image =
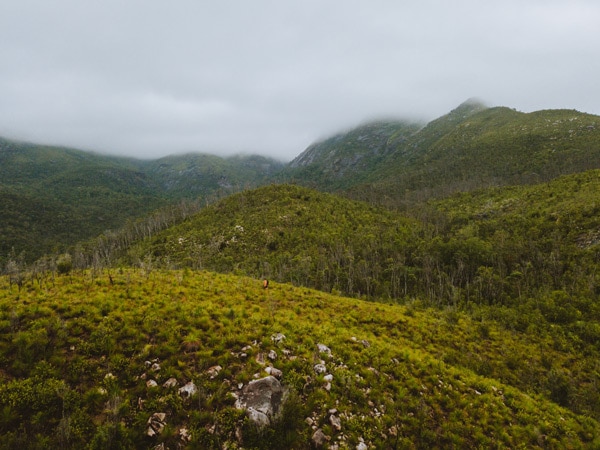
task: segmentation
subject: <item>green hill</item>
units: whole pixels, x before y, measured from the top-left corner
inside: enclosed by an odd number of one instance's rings
[[[129,249],[126,263],[133,264],[150,259],[160,266],[198,268],[223,272],[235,272],[257,277],[267,276],[282,282],[290,282],[327,291],[336,290],[352,295],[372,297],[399,297],[404,286],[401,262],[409,258],[423,229],[421,223],[378,208],[294,185],[272,185],[232,195],[204,209],[180,224],[160,232]]]
[[[534,183],[551,180],[557,176],[600,168],[600,117],[571,110],[552,110],[522,113],[503,107],[489,108],[471,99],[449,113],[421,127],[399,123],[375,123],[360,127],[312,146],[296,158],[284,174],[295,182],[327,191],[348,191],[352,197],[390,206],[397,206],[434,197],[442,197],[458,192],[497,186]]]
[[[561,348],[548,337],[524,336],[461,314],[365,302],[275,283],[265,290],[259,280],[207,272],[125,270],[41,278],[18,289],[0,278],[0,448],[44,448],[183,448],[312,448],[319,437],[329,445],[355,449],[361,441],[369,448],[591,448],[599,446],[600,426],[596,419],[557,405],[569,376],[579,370],[586,359]],[[258,429],[236,402],[254,381],[270,374],[279,380],[285,393],[283,406],[267,425]],[[522,377],[537,380],[536,389],[525,388],[515,375],[514,365],[522,367]]]
[[[0,264],[9,255],[31,262],[45,254],[56,253],[79,241],[90,239],[108,230],[117,230],[130,221],[147,215],[153,211],[184,199],[194,200],[201,197],[205,202],[264,182],[267,177],[281,167],[281,163],[257,156],[239,156],[227,158],[205,155],[189,155],[173,156],[153,161],[146,161],[105,156],[72,149],[43,146],[0,139],[0,201],[3,207],[0,211]]]
[[[384,299],[425,298],[435,303],[452,304],[474,302],[509,303],[524,296],[537,296],[550,290],[560,290],[592,300],[597,287],[594,274],[597,268],[594,245],[586,246],[582,242],[596,243],[600,220],[596,210],[600,200],[600,178],[598,170],[559,178],[543,184],[478,191],[415,207],[407,214],[396,213],[362,203],[292,185],[273,185],[233,195],[201,211],[178,225],[165,230],[131,248],[125,261],[134,264],[147,258],[159,266],[201,268],[223,272],[236,272],[259,278],[263,276],[327,291],[337,290],[347,295]]]
[[[129,160],[101,156],[76,150],[41,146],[4,140],[0,140],[0,199],[3,206],[0,212],[0,255],[3,259],[12,251],[18,255],[23,254],[24,260],[31,261],[46,253],[51,253],[78,241],[98,235],[106,230],[122,226],[129,217],[146,214],[167,202],[157,194],[157,186]]]
[[[413,145],[420,150],[413,160],[409,161],[402,155],[395,153],[377,170],[372,173],[370,179],[378,191],[430,191],[439,197],[454,191],[465,191],[484,187],[534,183],[551,180],[557,176],[600,168],[600,117],[569,110],[550,110],[525,114],[506,108],[488,108],[468,116],[447,132],[441,133],[424,145],[417,141]],[[430,134],[438,125],[434,122],[423,129],[419,134]]]

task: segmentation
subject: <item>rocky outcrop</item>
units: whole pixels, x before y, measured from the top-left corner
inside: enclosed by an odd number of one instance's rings
[[[259,426],[266,426],[270,424],[273,418],[277,417],[281,410],[286,397],[286,391],[275,377],[270,375],[264,378],[252,381],[243,388],[236,402],[236,408],[245,410],[252,421]]]

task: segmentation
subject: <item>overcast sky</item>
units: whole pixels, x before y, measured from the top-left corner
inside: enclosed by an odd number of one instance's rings
[[[524,112],[552,108],[569,108],[600,115],[600,0],[505,0],[439,0],[251,0],[0,0],[0,135],[39,143],[66,145],[84,149],[145,158],[192,151],[218,154],[257,153],[288,161],[302,152],[310,143],[373,118],[411,118],[430,120],[445,114],[472,96],[491,106],[508,106]]]

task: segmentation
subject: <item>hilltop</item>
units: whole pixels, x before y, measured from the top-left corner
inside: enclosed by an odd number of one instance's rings
[[[458,312],[446,313],[403,306],[371,303],[271,282],[267,291],[257,279],[195,271],[120,270],[40,278],[18,290],[0,279],[0,333],[2,368],[0,372],[1,440],[3,448],[154,448],[161,444],[169,448],[310,448],[316,441],[353,449],[362,441],[369,448],[478,448],[482,447],[581,448],[599,445],[600,425],[592,418],[557,405],[550,399],[563,392],[564,375],[559,366],[583,360],[544,337],[522,336]],[[268,423],[259,429],[237,402],[257,378],[282,386],[286,399]],[[540,387],[527,387],[509,368],[523,363],[522,380],[551,374]]]
[[[487,107],[480,102],[469,100],[449,113],[422,126],[399,123],[374,123],[363,126],[310,147],[294,160],[285,174],[298,183],[324,190],[346,193],[355,198],[395,206],[435,197],[439,198],[458,192],[497,186],[539,183],[562,175],[600,168],[600,117],[571,110],[552,110],[523,113],[504,107]],[[356,160],[364,163],[355,168]]]

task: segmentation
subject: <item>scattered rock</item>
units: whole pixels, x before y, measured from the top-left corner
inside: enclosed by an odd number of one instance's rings
[[[325,353],[329,355],[331,355],[331,349],[327,346],[323,344],[319,343],[318,342],[317,346],[319,353]]]
[[[217,366],[213,366],[208,369],[207,369],[206,373],[209,375],[210,379],[213,379],[217,377],[217,376],[223,368],[219,365],[215,365]]]
[[[283,375],[283,372],[280,370],[274,367],[268,366],[265,370],[268,374],[273,376],[279,379],[281,379]]]
[[[157,387],[158,385],[156,381],[154,380],[148,380],[146,383],[146,385],[148,388]]]
[[[191,381],[185,385],[178,390],[178,393],[182,396],[186,398],[189,398],[193,396],[197,391],[197,386]]]
[[[264,353],[260,352],[256,355],[256,357],[255,359],[258,364],[263,365],[265,364],[265,357]]]
[[[268,354],[268,357],[271,361],[275,361],[277,358],[278,357],[276,352],[274,350],[270,350]]]
[[[333,380],[333,376],[332,374],[328,374],[324,376],[324,380],[328,382],[334,381]]]
[[[166,420],[166,413],[155,413],[150,416],[147,422],[148,427],[147,430],[147,435],[151,437],[155,436],[161,433],[166,425],[165,418]]]
[[[312,441],[315,447],[320,448],[324,446],[330,439],[329,435],[328,437],[319,427],[312,436]]]
[[[161,368],[160,364],[156,363],[153,363],[151,367],[151,369],[153,372],[157,372],[161,370]]]
[[[314,371],[318,374],[326,373],[327,369],[325,365],[320,363],[321,364],[316,364],[314,367]]]
[[[341,431],[342,426],[341,425],[341,419],[337,416],[333,414],[332,413],[329,417],[329,421],[333,429],[337,431]]]
[[[182,442],[190,442],[191,440],[191,435],[188,429],[184,427],[179,429],[179,436]]]
[[[238,399],[235,404],[236,408],[246,410],[249,418],[258,426],[266,426],[270,424],[272,418],[277,416],[285,399],[285,392],[279,381],[273,376],[267,376],[267,377],[249,382],[243,389]]]
[[[170,388],[174,387],[178,385],[178,383],[176,379],[172,377],[173,378],[169,378],[163,385],[164,388]]]
[[[280,333],[277,333],[271,336],[271,340],[276,344],[278,344],[282,342],[282,341],[286,339],[286,337],[284,334]]]

